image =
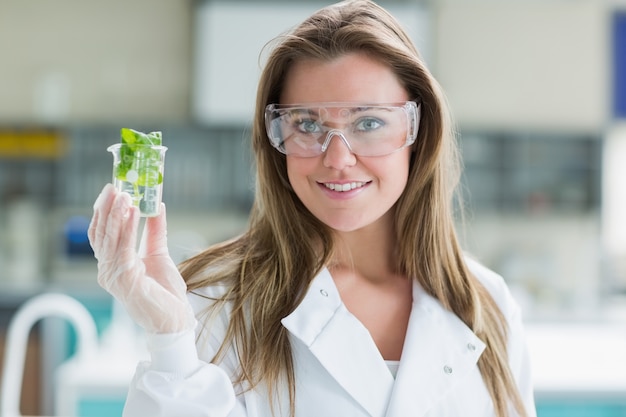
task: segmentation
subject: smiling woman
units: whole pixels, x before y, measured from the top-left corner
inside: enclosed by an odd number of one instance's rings
[[[379,228],[380,239],[386,239],[393,221],[391,208],[403,192],[408,178],[410,147],[417,135],[416,105],[413,101],[410,105],[388,108],[385,112],[388,129],[375,129],[376,137],[371,140],[355,140],[366,134],[356,135],[351,129],[347,135],[337,128],[330,129],[316,151],[308,149],[305,155],[300,151],[289,152],[295,147],[285,146],[287,153],[287,172],[291,186],[300,200],[313,215],[334,230],[346,232],[360,230],[364,233],[373,228]],[[330,59],[303,59],[293,64],[286,77],[280,103],[357,103],[361,102],[366,104],[349,108],[364,108],[369,103],[403,103],[410,97],[394,73],[387,65],[359,53],[350,53]],[[333,126],[342,121],[341,112],[327,115],[333,122]],[[357,188],[348,187],[349,191],[343,192],[344,187],[353,183],[363,185]],[[416,128],[412,130],[408,129],[410,118]],[[374,113],[370,110],[364,115],[372,117]],[[284,139],[289,142],[293,139],[291,134]],[[361,249],[353,248],[349,252],[360,252]],[[318,154],[315,158],[301,158]],[[385,254],[392,247],[383,249]],[[357,118],[350,120],[362,121]],[[386,226],[378,227],[379,223]]]
[[[99,264],[99,282],[125,304],[133,318],[147,330],[152,359],[139,365],[126,403],[125,416],[209,415],[235,417],[271,416],[316,417],[328,415],[392,417],[417,416],[460,416],[531,417],[536,414],[520,311],[501,277],[466,256],[457,242],[452,211],[453,191],[459,176],[453,130],[443,93],[402,27],[388,12],[370,0],[348,0],[321,9],[276,41],[260,78],[251,140],[256,159],[257,181],[248,230],[239,237],[213,246],[180,264],[178,271],[167,251],[165,213],[147,220],[142,253],[135,254],[138,215],[127,196],[106,185],[95,204],[89,237]]]

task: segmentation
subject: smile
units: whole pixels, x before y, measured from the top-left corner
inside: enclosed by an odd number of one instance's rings
[[[341,192],[345,192],[360,188],[367,184],[366,182],[353,182],[349,183],[340,184],[332,183],[324,183],[323,185],[327,188],[334,191]]]

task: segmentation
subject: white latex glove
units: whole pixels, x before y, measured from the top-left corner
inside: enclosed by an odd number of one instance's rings
[[[111,184],[107,184],[102,191],[94,204],[94,212],[88,232],[88,237],[98,263],[98,283],[123,304],[132,318],[149,333],[177,333],[193,329],[196,323],[194,315],[186,296],[186,285],[168,252],[167,244],[165,206],[161,206],[160,216],[147,218],[138,254],[136,248],[139,220],[139,209],[133,206],[129,195],[116,190]]]

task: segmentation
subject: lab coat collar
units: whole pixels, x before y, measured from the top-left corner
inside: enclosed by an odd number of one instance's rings
[[[300,305],[288,316],[282,320],[283,325],[297,338],[304,343],[325,369],[366,411],[370,416],[383,417],[393,388],[394,380],[367,329],[345,307],[328,269],[324,269],[314,280]]]
[[[389,417],[423,416],[437,404],[465,376],[474,369],[480,356],[485,349],[485,345],[462,320],[446,309],[434,298],[426,293],[416,282],[413,286],[413,304],[399,368],[386,416]]]
[[[281,321],[293,336],[301,340],[335,380],[373,417],[423,416],[460,378],[474,367],[485,346],[467,326],[453,314],[447,311],[432,297],[426,294],[416,282],[413,286],[413,304],[398,373],[395,381],[367,329],[346,308],[328,270],[324,269],[314,280],[300,305],[288,316]]]

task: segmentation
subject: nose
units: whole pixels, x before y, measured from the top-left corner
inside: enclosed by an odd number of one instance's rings
[[[346,167],[353,166],[356,162],[356,156],[352,151],[348,142],[343,132],[336,130],[332,130],[328,132],[325,142],[322,147],[322,151],[324,152],[324,164],[326,167],[340,170]],[[339,140],[332,140],[336,138]]]

